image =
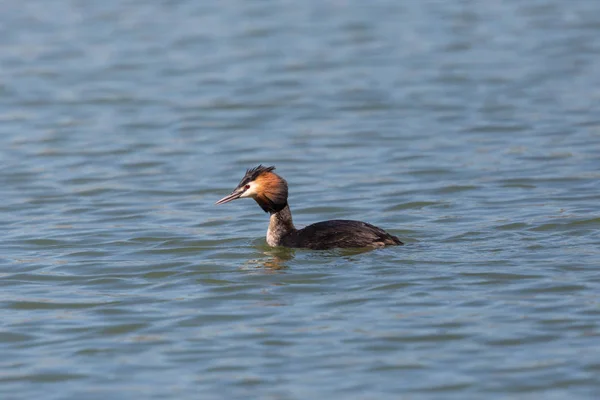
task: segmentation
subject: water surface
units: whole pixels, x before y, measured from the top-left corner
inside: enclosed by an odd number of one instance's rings
[[[2,196],[0,227],[0,397],[8,399],[162,399],[457,398],[595,398],[600,392],[600,249],[600,91],[600,3],[588,1],[418,2],[375,1],[227,2],[33,1],[4,4],[0,19],[0,188]],[[272,163],[290,184],[290,202],[297,226],[332,218],[363,219],[397,234],[407,245],[368,252],[270,249],[264,240],[268,217],[249,199],[217,207],[212,204],[235,187],[247,167]]]

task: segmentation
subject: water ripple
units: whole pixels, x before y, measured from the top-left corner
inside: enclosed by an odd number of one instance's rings
[[[3,189],[0,278],[1,398],[198,398],[282,398],[513,398],[594,398],[598,392],[599,295],[598,120],[598,6],[595,1],[489,2],[466,8],[464,2],[299,2],[293,6],[251,2],[180,2],[132,4],[114,1],[78,3],[34,1],[6,4],[0,17],[3,77],[0,83],[0,184]],[[269,218],[250,199],[216,207],[214,202],[235,187],[245,169],[259,163],[273,164],[288,181],[295,224],[302,226],[324,219],[343,218],[369,221],[401,237],[406,246],[382,249],[317,252],[269,248],[264,239]]]

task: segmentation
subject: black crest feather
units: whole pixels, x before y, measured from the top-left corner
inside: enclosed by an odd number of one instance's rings
[[[239,185],[240,186],[242,186],[248,183],[253,181],[259,176],[263,173],[267,172],[271,172],[275,170],[275,166],[266,167],[261,164],[254,168],[249,169],[247,170],[245,175],[242,179]]]

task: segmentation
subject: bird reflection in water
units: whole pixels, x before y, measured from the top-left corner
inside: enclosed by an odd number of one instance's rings
[[[294,258],[295,252],[293,249],[285,248],[282,247],[274,248],[264,245],[256,247],[258,251],[262,252],[263,256],[264,257],[248,260],[243,264],[242,269],[259,268],[263,269],[269,272],[273,272],[283,270],[289,268],[287,263]]]
[[[280,247],[273,248],[267,245],[263,242],[265,244],[255,245],[256,251],[261,252],[264,257],[247,260],[241,268],[246,270],[259,268],[269,272],[274,272],[284,270],[290,268],[288,263],[296,257],[296,249]],[[312,255],[325,259],[342,257],[349,262],[354,261],[356,256],[372,251],[372,248],[353,248],[351,249],[332,249],[322,252],[317,255],[313,254]],[[311,253],[305,253],[310,256]]]

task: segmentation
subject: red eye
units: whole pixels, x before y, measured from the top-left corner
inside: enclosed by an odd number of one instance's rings
[[[245,186],[245,190],[249,189],[250,187],[250,185],[248,184],[246,185]]]

